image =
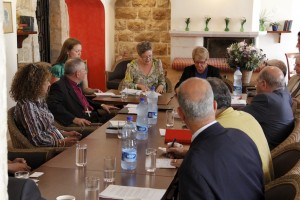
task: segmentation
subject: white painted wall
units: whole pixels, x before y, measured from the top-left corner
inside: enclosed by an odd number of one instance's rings
[[[7,131],[7,112],[5,112],[7,109],[7,87],[8,83],[10,83],[9,79],[10,75],[14,70],[16,63],[17,58],[16,57],[17,48],[16,37],[16,19],[17,18],[13,17],[13,28],[14,32],[3,35],[3,28],[0,29],[0,65],[2,70],[0,70],[0,109],[4,112],[1,112],[0,117],[0,166],[0,199],[6,200],[8,199],[7,190],[7,141],[6,135]],[[15,16],[15,0],[11,0],[12,6],[12,16]],[[3,13],[3,2],[4,1],[0,0],[0,13]],[[3,15],[0,15],[0,27],[3,27]],[[10,49],[10,42],[16,46]]]
[[[180,30],[184,31],[185,27],[185,19],[189,17],[191,18],[190,31],[203,31],[205,26],[204,17],[209,15],[212,19],[209,24],[210,31],[224,31],[225,25],[224,18],[228,16],[231,20],[229,27],[231,31],[235,32],[239,31],[240,25],[239,19],[242,17],[246,17],[247,21],[244,27],[246,32],[249,31],[258,31],[258,21],[261,10],[265,9],[269,14],[272,21],[279,21],[283,24],[284,20],[289,19],[293,20],[292,33],[282,34],[281,39],[281,43],[278,43],[278,34],[268,34],[259,36],[257,42],[258,47],[262,48],[267,55],[267,58],[271,59],[276,58],[285,61],[284,52],[297,52],[296,46],[297,34],[300,29],[299,13],[300,1],[298,0],[242,0],[244,1],[236,0],[190,0],[186,1],[178,0],[171,0],[171,30]],[[183,55],[187,55],[189,53],[183,49]],[[171,56],[172,54],[172,46],[174,41],[171,42]],[[189,39],[187,43],[194,42]],[[179,43],[184,43],[181,38]],[[196,43],[202,42],[197,39]],[[190,51],[189,57],[191,57],[191,53]]]

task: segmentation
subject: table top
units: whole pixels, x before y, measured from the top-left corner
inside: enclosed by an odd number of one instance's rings
[[[101,103],[108,104],[119,105],[134,104],[138,104],[140,100],[140,96],[138,95],[128,95],[128,98],[124,100],[123,101],[120,97],[106,96],[96,96],[93,100]],[[173,97],[174,95],[174,93],[163,93],[162,95],[158,97],[158,105],[167,105]],[[112,92],[116,94],[119,94],[119,91],[115,90],[111,90],[108,92]]]
[[[167,189],[173,178],[176,173],[177,169],[157,169],[155,173],[150,173],[145,171],[145,149],[148,147],[165,147],[164,138],[159,133],[159,128],[165,128],[165,112],[158,112],[158,124],[149,128],[149,135],[147,141],[137,141],[137,168],[133,171],[129,171],[121,169],[121,140],[117,138],[117,135],[111,134],[107,134],[105,131],[109,125],[109,121],[81,141],[82,144],[87,144],[88,148],[87,153],[87,166],[83,167],[76,167],[75,162],[76,147],[72,146],[49,161],[34,171],[44,172],[45,174],[40,177],[38,183],[43,197],[47,199],[55,199],[58,195],[69,194],[77,197],[75,199],[84,199],[84,177],[89,176],[96,176],[103,180],[103,157],[109,155],[116,156],[116,179],[115,184],[120,185],[129,186],[148,187],[162,189]],[[181,129],[183,124],[180,119],[175,119],[175,123],[174,128]],[[113,118],[113,120],[125,120],[127,115],[118,115]],[[101,181],[100,191],[104,190],[106,185]],[[158,157],[163,156],[162,152],[158,151]],[[134,121],[136,117],[134,116]]]

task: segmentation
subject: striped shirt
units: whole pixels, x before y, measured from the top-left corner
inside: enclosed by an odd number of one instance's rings
[[[49,147],[58,146],[58,140],[64,138],[60,132],[54,125],[54,118],[51,112],[50,112],[46,103],[44,100],[31,101],[27,100],[22,100],[17,103],[14,113],[14,118],[16,123],[18,127],[21,131],[28,139],[33,145],[43,147]]]

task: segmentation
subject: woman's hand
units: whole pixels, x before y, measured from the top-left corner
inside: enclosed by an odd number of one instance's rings
[[[67,137],[63,139],[64,140],[60,142],[64,144],[62,147],[69,147],[77,143],[78,139],[79,138],[73,137]]]
[[[101,104],[102,110],[103,108],[106,112],[111,113],[110,110],[110,109],[114,109],[118,110],[120,108],[113,106],[109,105]]]
[[[138,84],[137,87],[138,88],[142,90],[144,92],[149,91],[149,90],[148,86],[142,84]]]
[[[83,118],[79,118],[75,117],[72,122],[75,124],[79,125],[80,126],[90,125],[92,123],[90,121]]]
[[[159,85],[156,90],[156,92],[161,93],[165,92],[164,91],[164,89],[163,85]]]

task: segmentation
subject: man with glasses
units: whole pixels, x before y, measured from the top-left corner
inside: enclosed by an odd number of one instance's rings
[[[194,48],[193,53],[192,51],[192,56],[194,63],[193,65],[186,67],[185,68],[183,73],[179,81],[175,86],[175,92],[178,93],[178,88],[181,84],[181,83],[187,79],[192,77],[196,77],[205,79],[208,77],[214,77],[221,78],[220,75],[219,69],[212,66],[208,65],[209,53],[207,49],[199,46],[199,47]]]
[[[268,142],[270,150],[274,149],[278,145],[285,140],[292,131],[294,126],[294,118],[290,102],[290,95],[285,88],[285,81],[284,76],[282,72],[278,67],[271,66],[267,66],[261,70],[258,76],[256,87],[257,95],[253,99],[250,105],[243,108],[243,111],[250,113],[260,124],[263,130]]]

